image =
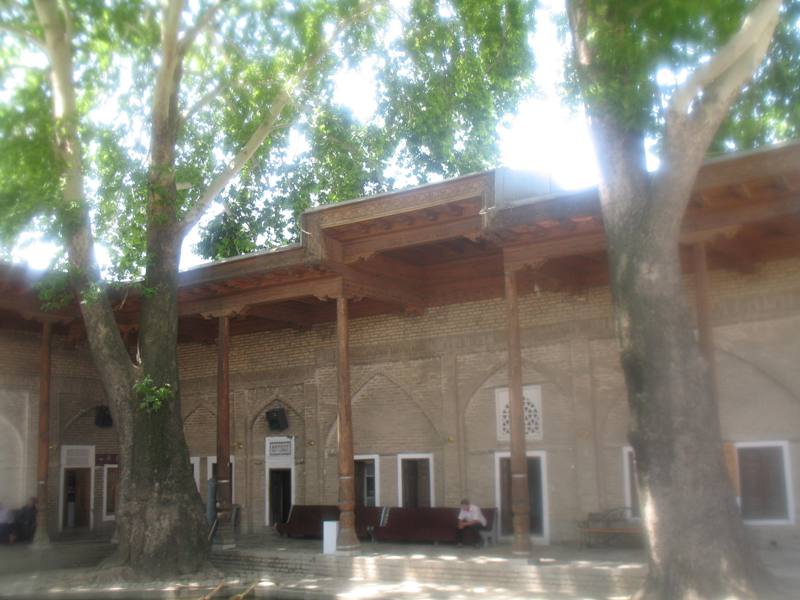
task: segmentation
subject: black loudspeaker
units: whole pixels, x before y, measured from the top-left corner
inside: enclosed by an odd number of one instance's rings
[[[109,428],[113,426],[113,420],[108,406],[98,405],[95,409],[95,423],[97,427],[104,428]]]
[[[266,418],[270,431],[282,431],[288,428],[288,421],[285,409],[281,407],[271,409],[266,412]]]

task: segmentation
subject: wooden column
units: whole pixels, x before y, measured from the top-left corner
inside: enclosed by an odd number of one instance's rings
[[[231,501],[232,495],[230,465],[230,407],[229,374],[230,321],[228,316],[220,316],[218,320],[217,357],[217,432],[216,477],[216,491],[218,526],[216,542],[225,546],[229,546],[233,544],[231,516]]]
[[[49,455],[50,385],[51,379],[51,348],[52,326],[50,322],[44,322],[42,329],[42,336],[40,352],[39,379],[39,412],[37,458],[37,505],[36,528],[33,542],[33,546],[39,548],[49,546],[50,542],[47,529],[48,483]]]
[[[517,279],[517,271],[505,270],[505,291],[507,308],[509,397],[511,458],[510,458],[511,480],[511,502],[513,533],[512,553],[517,554],[528,554],[530,550],[530,519],[527,459],[526,454],[524,424],[521,355]]]
[[[714,353],[713,329],[711,324],[707,261],[707,256],[705,243],[701,242],[692,246],[695,278],[695,292],[698,334],[698,340],[702,355],[707,362],[713,397],[717,400],[717,388],[716,367]]]
[[[355,518],[354,513],[355,499],[354,464],[350,385],[349,342],[348,301],[346,297],[340,295],[337,299],[337,329],[338,415],[338,460],[339,482],[339,530],[336,548],[341,551],[355,551],[359,545],[355,530]]]

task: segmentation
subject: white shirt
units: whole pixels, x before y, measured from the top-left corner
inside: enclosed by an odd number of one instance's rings
[[[486,520],[479,507],[471,503],[466,509],[462,507],[459,513],[458,518],[459,521],[476,521],[480,522],[482,526],[486,526]]]
[[[11,517],[11,511],[3,506],[0,506],[0,524],[7,524],[12,522]]]

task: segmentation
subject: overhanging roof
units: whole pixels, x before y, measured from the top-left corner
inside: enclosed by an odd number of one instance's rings
[[[213,339],[215,328],[207,318],[219,314],[236,314],[233,333],[287,327],[306,327],[335,318],[329,298],[342,294],[361,300],[352,304],[354,317],[396,310],[417,311],[434,305],[501,296],[503,269],[509,265],[536,265],[536,286],[540,289],[575,291],[606,282],[605,240],[597,190],[557,191],[542,179],[528,178],[502,168],[441,182],[309,210],[302,215],[302,243],[272,251],[256,253],[196,267],[179,274],[179,306],[185,339]],[[701,168],[684,221],[683,242],[707,241],[712,268],[752,270],[762,261],[800,255],[800,141],[762,150],[710,160]],[[37,276],[15,266],[0,269],[0,286],[5,291],[0,306],[0,326],[12,326],[15,320],[78,319],[75,306],[57,311],[43,310],[32,284]],[[131,294],[118,312],[120,322],[135,327],[139,300]]]

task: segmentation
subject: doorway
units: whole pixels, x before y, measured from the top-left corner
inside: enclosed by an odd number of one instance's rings
[[[284,523],[288,521],[291,504],[291,469],[269,469],[269,508],[270,512],[268,525],[273,525],[279,523]]]
[[[57,522],[59,531],[84,528],[93,529],[94,523],[94,497],[95,447],[90,445],[63,445],[61,449],[61,455],[59,473]]]
[[[529,498],[530,534],[533,538],[541,543],[548,543],[549,537],[547,513],[546,476],[546,458],[544,452],[527,452],[527,475]],[[496,490],[497,502],[500,512],[500,535],[509,535],[513,533],[511,501],[511,478],[510,456],[508,452],[496,453]]]
[[[90,468],[65,468],[64,473],[62,529],[71,529],[89,528],[91,524],[91,484],[92,474]]]
[[[398,500],[401,507],[416,508],[434,506],[434,500],[433,469],[432,470],[433,457],[429,454],[422,455],[398,455]]]
[[[265,438],[265,460],[264,483],[265,487],[264,504],[264,525],[268,526],[288,521],[292,505],[295,501],[296,487],[294,468],[294,460],[295,438],[290,436],[270,436]]]
[[[354,457],[355,475],[355,494],[356,506],[369,507],[379,506],[380,502],[380,468],[378,455],[358,455]]]

